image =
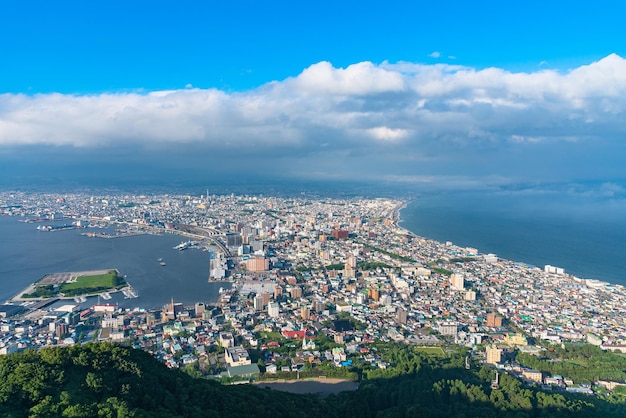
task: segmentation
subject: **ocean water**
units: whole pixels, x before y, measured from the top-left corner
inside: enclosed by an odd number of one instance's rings
[[[160,236],[142,235],[109,239],[87,237],[80,234],[89,231],[102,231],[91,229],[78,229],[49,232],[35,230],[41,224],[17,222],[21,218],[0,216],[0,303],[12,297],[29,285],[49,273],[92,270],[114,268],[127,276],[127,281],[137,290],[139,297],[135,299],[125,299],[118,293],[111,302],[116,302],[122,307],[132,308],[136,307],[147,308],[161,307],[173,297],[176,301],[191,304],[198,302],[212,303],[217,300],[220,287],[228,284],[208,283],[209,254],[195,249],[180,251],[171,248],[186,239],[180,236],[166,235]],[[163,258],[167,265],[162,267],[156,259]]]
[[[542,268],[547,264],[564,268],[567,273],[583,278],[592,278],[626,286],[626,214],[621,207],[610,202],[560,201],[557,205],[553,199],[542,199],[513,196],[439,194],[419,197],[409,203],[401,212],[401,226],[420,236],[443,242],[450,241],[460,246],[477,248],[481,253],[494,253],[505,259],[522,262]]]

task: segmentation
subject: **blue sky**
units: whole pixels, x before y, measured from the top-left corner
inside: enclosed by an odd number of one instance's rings
[[[626,12],[623,2],[489,2],[323,1],[314,3],[241,1],[229,2],[198,2],[127,1],[89,2],[11,1],[0,4],[0,49],[3,63],[0,80],[0,92],[39,93],[43,92],[86,93],[139,89],[156,90],[183,88],[187,83],[197,87],[241,90],[257,87],[267,82],[294,76],[315,62],[328,61],[338,68],[367,60],[375,63],[403,61],[425,63],[448,62],[480,68],[493,66],[511,70],[534,71],[540,67],[566,69],[598,60],[612,53],[626,56],[626,38],[622,19]],[[434,52],[441,54],[438,58],[429,57]]]
[[[536,184],[590,180],[606,187],[626,178],[623,157],[626,153],[626,31],[622,20],[626,13],[625,2],[408,2],[236,2],[215,5],[208,2],[63,2],[35,1],[0,3],[0,175],[6,179],[45,175],[50,179],[92,179],[114,171],[119,176],[155,181],[161,176],[189,176],[197,179],[226,176],[375,181],[447,187],[506,187],[518,183]]]

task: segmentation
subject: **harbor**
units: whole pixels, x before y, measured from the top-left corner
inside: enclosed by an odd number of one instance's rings
[[[107,300],[112,298],[111,294],[120,291],[129,298],[139,297],[136,292],[126,281],[126,277],[122,277],[117,269],[106,269],[104,270],[97,270],[74,272],[64,272],[47,274],[37,281],[31,284],[8,301],[12,303],[37,302],[49,299],[66,300],[73,300],[78,304],[85,303],[88,297],[97,296]],[[122,283],[125,287],[120,286]]]

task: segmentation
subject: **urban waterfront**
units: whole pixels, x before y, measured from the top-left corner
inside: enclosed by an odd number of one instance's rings
[[[27,286],[49,273],[90,270],[104,268],[117,268],[140,295],[138,299],[124,299],[121,294],[114,294],[111,302],[117,302],[120,307],[137,307],[150,308],[159,307],[170,301],[172,297],[177,301],[189,304],[199,301],[212,303],[217,300],[220,287],[228,285],[208,281],[209,254],[198,250],[177,251],[172,248],[186,238],[168,234],[156,236],[148,234],[108,239],[87,237],[81,234],[88,232],[102,232],[108,230],[92,229],[74,229],[51,232],[39,231],[35,228],[41,223],[30,223],[18,222],[23,218],[0,216],[0,230],[3,236],[0,245],[0,300],[10,299]],[[160,266],[159,258],[163,259],[166,265]],[[66,222],[58,221],[60,225]]]
[[[87,231],[103,232],[108,230],[76,229],[48,233],[36,230],[38,223],[25,223],[23,218],[0,215],[0,229],[3,238],[0,242],[0,300],[9,299],[29,284],[52,272],[87,270],[97,268],[118,268],[140,295],[140,299],[124,299],[122,295],[114,295],[113,301],[121,307],[159,307],[173,298],[186,304],[191,304],[197,301],[214,302],[218,299],[220,287],[230,285],[208,282],[208,254],[197,250],[179,252],[172,249],[185,238],[168,234],[156,236],[148,234],[111,239],[91,238],[81,235]],[[477,207],[456,204],[453,198],[427,197],[414,199],[401,211],[401,226],[417,235],[442,242],[451,241],[456,245],[474,247],[484,253],[494,253],[501,257],[542,267],[546,264],[556,265],[581,278],[592,278],[626,286],[626,260],[622,256],[626,239],[626,223],[585,218],[557,217],[553,214],[537,214],[528,208],[504,211],[501,206],[487,204]],[[162,257],[167,265],[163,267],[156,261]]]
[[[30,194],[18,192],[3,195],[4,231],[3,257],[12,262],[3,264],[4,290],[9,298],[46,273],[117,268],[137,291],[140,297],[104,305],[92,299],[76,304],[0,305],[3,313],[1,355],[25,349],[80,344],[89,341],[125,342],[154,354],[169,367],[183,367],[228,381],[248,381],[256,376],[321,377],[355,378],[351,369],[357,361],[385,371],[392,363],[372,350],[380,343],[411,344],[444,355],[448,345],[472,349],[465,355],[466,368],[477,362],[498,368],[531,385],[539,382],[593,395],[586,376],[542,372],[531,369],[533,362],[523,356],[540,353],[550,344],[587,342],[604,350],[625,352],[626,293],[622,285],[572,276],[563,271],[566,266],[537,268],[482,252],[473,247],[418,237],[397,225],[406,200],[384,199],[279,198],[244,195],[156,195]],[[233,289],[217,296],[225,278],[233,279]],[[248,348],[259,349],[263,357],[253,359]],[[602,378],[615,379],[626,374],[604,373]],[[512,351],[521,365],[512,367]],[[610,380],[607,387],[622,383]],[[62,285],[73,284],[70,277]]]

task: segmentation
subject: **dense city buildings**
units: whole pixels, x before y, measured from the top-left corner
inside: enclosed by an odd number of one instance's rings
[[[114,225],[121,237],[139,234],[180,234],[184,240],[176,251],[207,251],[212,259],[206,279],[224,281],[224,290],[217,300],[200,300],[190,307],[164,297],[162,310],[124,309],[102,303],[91,306],[70,302],[62,309],[35,303],[0,305],[0,354],[53,345],[68,345],[89,341],[123,341],[149,351],[172,368],[201,363],[201,368],[212,373],[257,373],[256,362],[264,366],[265,373],[299,369],[305,364],[330,364],[340,367],[357,356],[375,367],[384,367],[384,362],[367,348],[372,341],[390,341],[423,345],[455,344],[472,348],[477,360],[500,366],[509,351],[540,352],[546,343],[589,342],[606,350],[626,351],[626,293],[622,286],[574,277],[555,267],[538,268],[463,247],[421,238],[399,226],[399,211],[405,202],[388,199],[321,199],[247,196],[106,195],[32,195],[17,192],[0,194],[0,213],[41,226],[58,219],[74,228],[85,228],[85,233],[105,237],[93,226]],[[332,350],[313,348],[318,337],[333,342]],[[262,353],[251,364],[248,348]],[[525,376],[532,381],[539,376],[527,370]]]

